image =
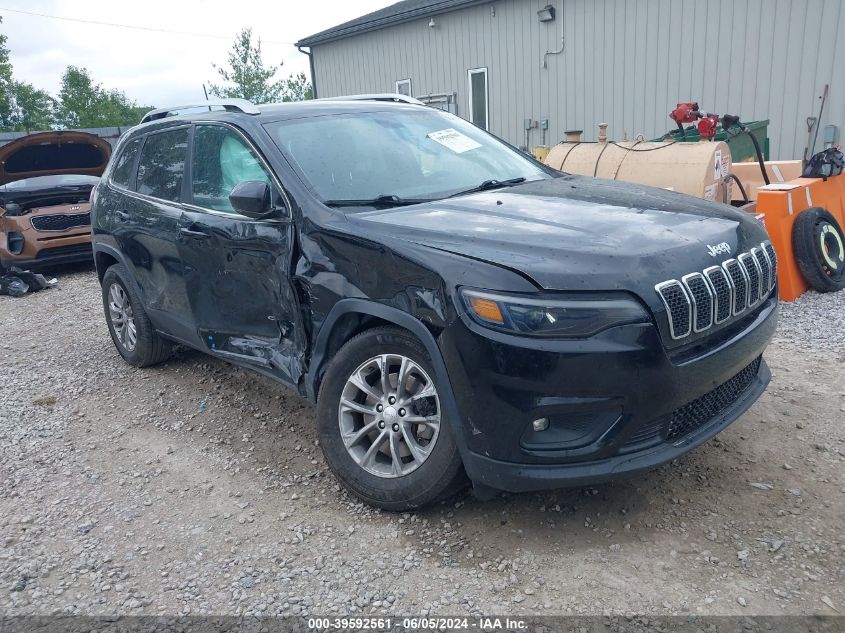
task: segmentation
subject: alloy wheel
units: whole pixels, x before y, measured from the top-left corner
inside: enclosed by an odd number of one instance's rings
[[[410,358],[397,354],[381,354],[362,363],[347,380],[341,395],[338,411],[338,418],[342,441],[353,460],[368,473],[385,478],[395,478],[407,475],[421,466],[430,456],[439,435],[441,420],[440,402],[433,380],[421,366]]]
[[[109,316],[115,335],[122,346],[129,352],[134,351],[137,343],[137,331],[133,313],[129,298],[124,288],[117,283],[113,283],[109,290],[108,300]]]

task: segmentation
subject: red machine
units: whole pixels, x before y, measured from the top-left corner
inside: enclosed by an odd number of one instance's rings
[[[678,126],[682,139],[684,135],[684,124],[697,122],[697,126],[701,139],[711,139],[716,135],[718,126],[720,122],[718,115],[701,112],[699,104],[695,102],[678,103],[675,109],[669,114],[670,118],[674,120]]]
[[[681,127],[685,123],[693,123],[698,120],[701,115],[699,104],[691,102],[689,103],[679,103],[669,116]]]
[[[701,139],[712,139],[716,135],[719,124],[719,116],[712,114],[708,114],[701,117],[697,124],[698,129]]]

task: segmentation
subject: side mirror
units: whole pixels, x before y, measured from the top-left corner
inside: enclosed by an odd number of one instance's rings
[[[274,212],[271,206],[271,189],[269,184],[263,181],[244,181],[237,184],[231,191],[229,195],[229,200],[234,210],[248,217],[255,219],[265,219],[273,216]]]

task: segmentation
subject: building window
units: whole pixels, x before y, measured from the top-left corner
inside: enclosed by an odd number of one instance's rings
[[[396,89],[396,93],[407,96],[412,96],[411,89],[411,79],[404,79],[402,80],[398,80],[395,85]]]
[[[483,129],[488,129],[488,99],[487,68],[478,68],[468,70],[469,98],[469,105],[470,121]]]

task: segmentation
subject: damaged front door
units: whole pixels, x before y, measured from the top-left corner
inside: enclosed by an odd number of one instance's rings
[[[291,245],[293,238],[293,226],[278,187],[265,164],[241,134],[232,128],[218,124],[200,124],[195,126],[192,142],[191,181],[191,203],[183,212],[179,233],[179,246],[185,267],[185,283],[194,319],[202,342],[211,352],[224,357],[262,367],[287,383],[296,384],[300,376],[303,346],[296,299],[290,280]],[[262,220],[251,219],[234,211],[228,197],[232,188],[240,182],[257,180],[268,182],[273,190],[273,203],[280,209],[275,217]]]

